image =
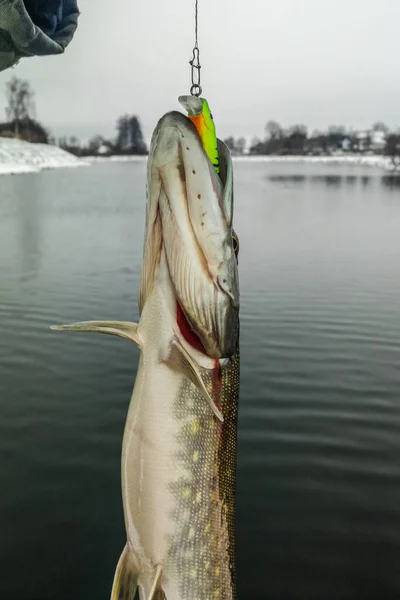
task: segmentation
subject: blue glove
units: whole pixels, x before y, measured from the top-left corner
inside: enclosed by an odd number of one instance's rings
[[[56,54],[61,54],[73,37],[76,29],[79,12],[76,0],[0,0],[0,71],[12,66],[22,57]]]

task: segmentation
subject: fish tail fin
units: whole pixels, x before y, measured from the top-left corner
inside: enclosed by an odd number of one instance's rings
[[[111,600],[133,600],[136,592],[139,573],[134,556],[130,548],[126,545],[121,555],[116,568],[111,595]]]

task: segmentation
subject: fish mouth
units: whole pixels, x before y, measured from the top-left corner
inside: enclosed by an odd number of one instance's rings
[[[232,242],[233,187],[232,180],[232,166],[229,151],[223,143],[218,140],[221,168],[220,178],[216,173],[204,149],[196,129],[190,119],[177,111],[166,114],[159,122],[154,132],[149,155],[148,170],[146,229],[140,300],[141,309],[150,290],[156,269],[155,263],[162,249],[165,254],[170,279],[177,302],[176,319],[181,334],[191,346],[212,358],[228,358],[235,353],[238,329],[239,295],[237,265]]]

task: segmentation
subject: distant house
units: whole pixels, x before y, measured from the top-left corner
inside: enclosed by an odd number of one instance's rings
[[[386,137],[385,132],[378,130],[376,131],[372,131],[371,134],[371,142],[370,149],[377,153],[381,153],[384,151],[386,144]]]
[[[353,140],[353,144],[354,150],[359,152],[376,153],[378,154],[383,153],[386,143],[386,136],[384,131],[378,130],[366,130],[362,131],[354,132]]]
[[[27,118],[20,121],[14,121],[6,123],[0,123],[0,137],[15,138],[34,143],[41,143],[48,144],[48,134],[44,127],[37,122],[29,118]]]
[[[357,149],[361,152],[362,152],[366,150],[370,142],[369,133],[368,131],[359,131],[361,132],[356,132]]]
[[[97,155],[102,156],[110,156],[113,152],[113,148],[110,142],[104,141],[97,149]]]
[[[352,136],[353,146],[353,150],[357,152],[365,152],[370,150],[371,140],[371,132],[366,130],[362,131],[358,131],[354,132]]]
[[[342,142],[342,150],[345,152],[349,152],[352,148],[352,143],[350,139],[351,138],[345,137]]]

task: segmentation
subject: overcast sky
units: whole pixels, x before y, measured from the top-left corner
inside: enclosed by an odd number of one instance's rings
[[[203,95],[209,100],[220,138],[230,135],[262,136],[266,121],[273,118],[285,126],[303,122],[310,130],[334,124],[364,128],[379,119],[394,127],[400,126],[400,0],[199,0],[199,40],[201,56]],[[29,79],[35,92],[38,118],[57,135],[69,133],[84,137],[97,133],[112,135],[117,117],[126,112],[138,114],[147,139],[158,120],[167,110],[178,109],[177,97],[190,91],[190,68],[188,64],[193,46],[193,0],[80,0],[81,15],[76,36],[62,57],[24,59],[16,68],[0,73],[0,118],[4,113],[4,84],[13,74]]]

